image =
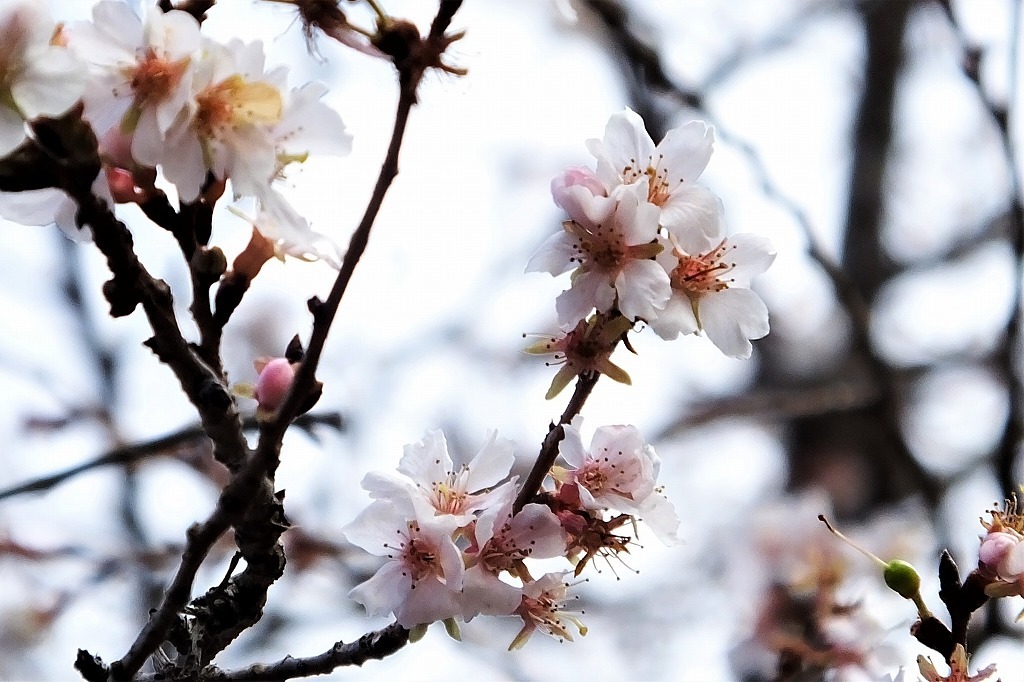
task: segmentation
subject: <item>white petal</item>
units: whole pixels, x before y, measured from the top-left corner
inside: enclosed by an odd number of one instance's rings
[[[669,183],[674,183],[680,180],[691,182],[697,179],[706,167],[713,151],[714,129],[701,121],[693,121],[668,131],[657,147],[657,153],[664,155],[662,165],[670,171]]]
[[[308,152],[341,156],[351,153],[352,143],[352,135],[347,132],[339,113],[319,100],[327,91],[326,86],[320,83],[313,82],[291,92],[292,100],[283,114],[281,122],[275,127],[273,137],[280,141],[280,148],[290,154],[302,154]]]
[[[433,483],[447,480],[453,469],[453,463],[448,451],[446,440],[441,430],[427,431],[420,443],[406,445],[398,467],[398,471],[408,476],[417,484],[428,489]]]
[[[616,279],[615,288],[618,294],[619,308],[625,317],[630,320],[655,318],[670,298],[671,288],[669,277],[665,270],[657,262],[650,260],[634,260],[625,265]]]
[[[466,570],[462,599],[462,617],[468,621],[477,615],[509,615],[518,608],[522,600],[522,590],[502,581],[496,576],[484,569],[481,564]]]
[[[670,546],[679,544],[681,541],[678,535],[680,520],[671,502],[663,496],[657,494],[649,497],[641,507],[638,513],[638,519],[645,523],[663,543]]]
[[[727,289],[721,292],[705,295],[698,301],[698,316],[702,328],[712,342],[729,357],[746,358],[750,356],[753,348],[748,340],[761,338],[769,332],[767,308],[757,295],[748,289]]]
[[[395,543],[396,530],[405,529],[407,519],[394,504],[386,500],[378,500],[373,502],[352,521],[342,528],[342,533],[349,542],[375,555],[382,556],[388,555],[391,551],[384,543]]]
[[[556,310],[560,326],[564,329],[574,327],[578,322],[586,317],[595,307],[602,312],[610,309],[614,303],[616,290],[605,274],[597,272],[582,272],[574,276],[571,288],[559,295],[556,299]]]
[[[631,164],[634,168],[641,164],[646,169],[646,162],[654,154],[655,146],[645,127],[643,119],[635,112],[627,108],[620,112],[612,115],[607,123],[604,136],[600,143],[601,151],[611,164],[619,170]]]
[[[373,577],[349,591],[348,597],[364,606],[369,616],[384,616],[394,611],[406,598],[411,591],[412,581],[401,563],[396,561],[389,561],[382,566]]]
[[[579,425],[575,421],[571,424],[563,425],[564,436],[559,445],[559,454],[572,469],[578,469],[582,468],[587,458],[588,454],[583,444],[579,431]]]
[[[549,237],[535,252],[531,257],[526,267],[526,272],[546,272],[552,275],[557,276],[574,268],[579,264],[572,259],[579,257],[581,249],[579,240],[563,230]]]
[[[469,464],[469,475],[466,481],[466,491],[473,492],[494,486],[506,477],[515,461],[514,450],[512,442],[503,438],[497,438],[497,431],[490,431],[487,440]]]
[[[593,194],[589,188],[583,185],[574,185],[566,188],[558,197],[560,207],[564,209],[571,219],[587,227],[599,225],[606,221],[616,208],[616,197],[608,197]]]
[[[729,262],[735,264],[729,275],[735,282],[736,286],[743,287],[749,286],[749,282],[751,278],[766,271],[774,261],[776,253],[769,240],[758,235],[742,233],[731,236],[728,240],[727,244],[732,247],[725,258]]]
[[[672,295],[664,308],[658,311],[656,318],[646,320],[651,328],[663,339],[672,340],[681,334],[685,335],[697,332],[699,328],[693,309],[692,303],[686,294],[680,291],[673,291]]]
[[[524,506],[521,512],[512,518],[510,531],[512,537],[516,540],[519,547],[529,548],[529,556],[534,559],[542,559],[563,556],[566,550],[565,541],[565,535],[560,522],[547,505],[532,503]]]
[[[55,206],[66,203],[74,203],[70,196],[62,190],[55,188],[42,188],[42,189],[19,192],[0,192],[0,218],[28,226],[46,226],[55,223]]]
[[[417,582],[416,587],[408,592],[404,601],[399,604],[394,610],[396,619],[403,627],[412,628],[417,625],[426,624],[460,615],[462,611],[458,592],[451,587],[433,578],[427,578]]]
[[[80,99],[85,87],[85,66],[66,49],[54,47],[35,54],[31,68],[10,84],[10,93],[27,119],[32,119],[41,116],[55,116],[65,112]]]
[[[704,253],[718,245],[725,236],[725,226],[722,203],[719,197],[703,186],[687,184],[675,190],[666,203],[662,206],[661,217],[661,224],[672,233],[681,247],[690,255]]]
[[[0,104],[0,158],[6,157],[25,141],[27,134],[24,120],[19,113]]]
[[[633,185],[621,186],[613,193],[612,198],[617,201],[614,219],[626,244],[631,245],[645,244],[657,239],[660,211],[656,206],[647,202],[647,191],[643,183],[634,183]]]

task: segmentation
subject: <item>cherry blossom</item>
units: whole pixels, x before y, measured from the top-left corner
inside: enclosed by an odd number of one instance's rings
[[[678,542],[677,533],[679,520],[671,504],[656,486],[656,479],[660,469],[660,458],[635,427],[622,425],[600,427],[595,432],[589,449],[584,447],[579,430],[582,420],[578,418],[564,428],[564,437],[559,446],[559,452],[567,466],[552,468],[552,475],[563,487],[576,488],[570,493],[560,490],[560,497],[566,499],[568,493],[573,499],[577,494],[582,508],[590,510],[610,509],[640,518],[649,526],[662,541],[671,544]]]
[[[4,36],[0,44],[0,158],[6,157],[27,139],[26,122],[42,116],[54,117],[66,112],[79,100],[85,87],[85,67],[64,47],[51,43],[55,33],[55,24],[39,3],[7,0],[0,2],[0,35]]]
[[[100,137],[116,126],[131,135],[135,157],[146,154],[142,151],[160,147],[169,128],[191,103],[191,83],[194,65],[199,58],[202,42],[199,23],[187,12],[175,10],[163,12],[155,7],[146,12],[144,21],[123,2],[104,0],[93,7],[92,22],[76,22],[69,31],[69,47],[88,63],[92,76],[84,97],[85,116]]]
[[[326,236],[313,230],[308,221],[278,192],[271,188],[267,188],[256,197],[257,213],[255,217],[251,217],[236,207],[229,207],[230,211],[245,220],[274,246],[274,256],[282,260],[289,256],[306,261],[321,260],[337,270],[341,264],[341,259],[337,245]]]
[[[587,635],[587,629],[573,610],[568,610],[567,605],[572,598],[568,596],[569,584],[563,581],[568,572],[547,573],[537,580],[526,584],[523,588],[522,601],[515,613],[523,619],[524,625],[509,647],[509,651],[522,648],[534,632],[538,631],[558,639],[573,641],[570,625],[575,627],[581,636]]]
[[[547,240],[530,259],[526,271],[547,272],[556,276],[573,269],[570,289],[560,294],[556,301],[559,323],[566,329],[574,326],[596,308],[598,312],[607,312],[616,306],[629,321],[654,318],[670,297],[668,274],[652,259],[664,248],[658,242],[658,209],[645,201],[646,192],[641,185],[622,185],[608,197],[594,196],[585,185],[578,184],[566,188],[562,201],[570,219],[563,224],[564,229]]]
[[[371,578],[352,589],[348,596],[363,605],[371,617],[394,613],[396,620],[404,627],[409,628],[457,616],[462,612],[461,599],[464,571],[462,556],[451,537],[459,522],[454,516],[408,517],[405,510],[388,500],[376,500],[341,531],[349,541],[375,555],[387,557],[387,561]]]
[[[669,274],[672,295],[656,318],[648,320],[653,330],[665,339],[674,339],[680,334],[690,334],[702,330],[717,347],[730,357],[747,358],[752,352],[751,339],[763,338],[769,330],[767,309],[759,296],[748,288],[752,277],[765,271],[775,259],[775,253],[767,239],[744,233],[725,238],[723,222],[718,221],[716,229],[710,234],[696,231],[669,232],[670,247],[658,254],[657,260]]]
[[[375,499],[388,499],[399,503],[407,499],[411,509],[420,515],[436,514],[452,517],[460,527],[475,519],[476,513],[494,504],[505,492],[500,489],[492,489],[508,475],[514,461],[512,444],[492,431],[483,445],[470,462],[458,465],[453,462],[443,433],[438,430],[427,432],[419,443],[406,446],[398,470],[403,477],[373,471],[364,478],[362,485]]]
[[[706,233],[712,231],[720,213],[720,202],[708,189],[694,183],[705,169],[712,153],[714,137],[714,129],[700,121],[692,121],[670,130],[656,146],[638,114],[628,108],[608,119],[603,140],[589,139],[586,145],[597,161],[596,176],[610,194],[618,185],[638,183],[644,187],[646,200],[660,209],[659,223],[668,229],[682,229]]]
[[[523,560],[552,558],[565,555],[566,549],[565,535],[559,520],[547,506],[539,504],[528,504],[517,514],[511,513],[516,490],[511,486],[503,486],[509,493],[482,513],[474,525],[472,546],[465,552],[471,565],[465,573],[463,617],[468,620],[479,614],[498,615],[510,615],[522,602],[522,590],[502,581],[498,576],[504,572],[528,582],[530,577]]]

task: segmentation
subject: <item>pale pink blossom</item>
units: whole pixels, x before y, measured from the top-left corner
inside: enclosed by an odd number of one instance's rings
[[[775,253],[768,241],[756,235],[742,234],[726,237],[720,220],[715,230],[709,234],[698,231],[670,231],[668,247],[658,255],[657,260],[669,274],[672,294],[656,318],[648,320],[653,330],[665,339],[673,339],[680,335],[703,331],[714,344],[729,357],[748,358],[753,350],[750,340],[761,338],[769,332],[767,308],[758,295],[749,289],[751,278],[765,271],[775,259]]]
[[[458,616],[462,613],[461,596],[464,573],[462,556],[451,537],[458,524],[454,516],[408,517],[405,510],[387,500],[376,500],[342,531],[349,541],[375,555],[386,557],[387,561],[371,578],[352,589],[348,595],[363,605],[370,616],[381,616],[393,613],[398,623],[407,628]]]
[[[553,468],[552,474],[561,485],[577,488],[572,495],[561,493],[560,498],[571,499],[578,495],[582,508],[597,511],[606,509],[631,515],[643,521],[666,544],[678,543],[677,531],[680,523],[673,506],[655,484],[662,463],[652,446],[648,445],[635,426],[603,426],[596,430],[589,449],[584,446],[579,430],[582,421],[578,418],[564,428],[564,437],[559,446],[559,453],[567,466]]]
[[[1024,595],[1024,537],[1014,529],[1004,526],[998,530],[992,530],[982,539],[979,551],[979,568],[982,574],[990,580],[984,591],[991,596],[999,597]]]
[[[93,7],[92,22],[75,22],[68,32],[69,47],[88,63],[92,76],[84,97],[85,116],[100,136],[116,127],[133,137],[133,149],[151,149],[162,145],[169,127],[191,104],[191,82],[194,66],[203,44],[199,24],[193,16],[185,12],[174,10],[165,13],[154,7],[146,11],[144,19],[135,14],[126,3],[104,0]]]
[[[594,196],[585,185],[577,184],[565,188],[563,203],[570,219],[563,224],[564,229],[547,240],[530,259],[526,271],[544,271],[556,276],[572,269],[571,288],[560,295],[555,303],[560,324],[566,329],[573,327],[594,309],[604,313],[616,306],[628,320],[653,319],[669,299],[670,287],[667,273],[652,259],[663,248],[658,242],[658,209],[645,201],[645,190],[639,185],[619,187],[610,197]]]
[[[494,488],[507,477],[514,461],[512,443],[498,437],[495,431],[490,432],[483,446],[468,463],[457,463],[451,458],[443,431],[428,431],[419,443],[407,445],[398,468],[402,477],[380,472],[372,472],[363,479],[362,486],[375,499],[388,499],[399,505],[407,500],[413,510],[422,517],[431,514],[450,516],[460,526],[469,524],[478,513],[498,501],[504,492]]]
[[[926,682],[981,682],[992,679],[997,672],[995,664],[987,666],[974,675],[969,675],[968,658],[963,645],[958,643],[955,647],[949,663],[950,670],[949,675],[941,675],[933,663],[927,658],[922,655],[918,656],[917,660],[922,678]]]
[[[282,260],[287,256],[306,261],[314,261],[319,260],[336,269],[340,268],[341,258],[337,245],[328,237],[313,230],[308,221],[289,203],[285,197],[274,189],[268,186],[256,196],[257,215],[253,218],[234,206],[229,207],[230,211],[250,224],[265,238],[273,244],[275,256]]]
[[[473,544],[465,553],[471,565],[466,571],[463,600],[463,616],[467,621],[480,614],[495,615],[510,615],[521,603],[523,590],[499,579],[502,572],[528,582],[529,575],[523,562],[527,559],[544,559],[562,556],[566,553],[566,539],[559,520],[546,505],[529,503],[517,514],[513,515],[512,510],[516,489],[506,484],[508,494],[482,513],[473,528]]]
[[[646,201],[659,208],[659,224],[670,229],[684,229],[706,233],[713,229],[720,213],[720,201],[703,186],[694,184],[706,167],[713,150],[714,129],[700,121],[692,121],[673,129],[656,146],[648,133],[640,116],[628,108],[610,117],[602,140],[590,139],[586,145],[597,161],[596,175],[610,194],[619,184],[643,184]]]

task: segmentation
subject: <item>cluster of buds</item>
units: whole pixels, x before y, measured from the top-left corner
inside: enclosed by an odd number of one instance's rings
[[[550,572],[534,579],[528,561],[566,557],[573,565],[576,577],[593,557],[614,558],[627,551],[632,538],[615,530],[643,519],[662,540],[674,541],[678,522],[673,509],[655,485],[660,461],[633,426],[615,426],[598,428],[589,450],[583,447],[576,422],[568,427],[560,451],[563,460],[552,472],[556,487],[514,513],[514,503],[520,491],[517,477],[508,478],[514,461],[512,444],[493,433],[469,463],[454,464],[442,432],[429,432],[420,443],[407,446],[396,474],[374,472],[361,483],[375,501],[343,530],[349,541],[388,560],[371,579],[354,588],[349,594],[373,615],[394,614],[398,622],[409,629],[445,620],[453,632],[455,619],[469,620],[479,615],[516,615],[524,626],[509,648],[520,648],[534,631],[572,640],[571,628],[586,634],[568,594],[570,571]]]

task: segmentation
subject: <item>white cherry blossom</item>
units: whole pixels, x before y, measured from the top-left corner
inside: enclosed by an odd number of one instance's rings
[[[337,245],[328,237],[313,230],[308,221],[278,192],[268,186],[257,197],[257,214],[255,218],[249,217],[245,212],[234,207],[229,207],[232,212],[248,222],[264,237],[274,244],[275,255],[283,260],[286,255],[306,261],[321,260],[336,269],[340,267],[341,258]]]
[[[569,572],[547,573],[537,580],[526,584],[523,588],[522,602],[516,612],[523,620],[524,626],[510,645],[509,650],[521,649],[536,630],[558,639],[574,641],[569,625],[574,626],[581,636],[585,636],[588,631],[577,615],[577,611],[568,608],[568,604],[576,598],[568,595],[569,584],[564,581]]]
[[[564,428],[564,437],[559,445],[559,452],[567,467],[553,467],[552,476],[563,486],[576,486],[582,508],[596,511],[606,509],[632,515],[645,522],[660,540],[668,544],[676,544],[679,520],[672,505],[661,493],[656,483],[662,462],[653,447],[648,444],[635,426],[629,425],[602,426],[595,431],[589,449],[583,445],[580,429],[583,420],[578,418]]]
[[[85,116],[100,137],[116,125],[133,135],[133,148],[150,149],[162,145],[168,129],[191,103],[191,84],[193,69],[203,44],[198,21],[187,12],[173,10],[165,13],[152,6],[142,19],[123,2],[104,0],[93,8],[93,22],[76,22],[68,32],[69,47],[88,63],[92,76],[84,97]]]
[[[715,230],[709,234],[686,230],[670,233],[669,246],[656,257],[668,273],[671,283],[671,297],[655,319],[649,320],[650,326],[664,339],[674,339],[680,334],[690,334],[702,330],[717,347],[730,357],[748,358],[753,350],[750,340],[761,338],[769,332],[767,308],[758,295],[749,289],[751,278],[765,271],[775,259],[775,253],[767,239],[751,234],[739,234],[726,238],[723,224],[720,220]]]
[[[720,201],[709,190],[695,183],[707,165],[713,150],[714,129],[701,121],[692,121],[673,129],[656,145],[646,130],[642,118],[629,108],[610,117],[602,140],[590,139],[586,145],[597,161],[596,174],[609,194],[620,184],[639,184],[645,187],[646,200],[660,209],[659,223],[666,228],[685,229],[706,232],[713,229],[720,210]]]
[[[467,552],[467,559],[472,565],[466,570],[463,599],[463,616],[467,621],[480,614],[497,615],[510,615],[521,603],[523,590],[499,579],[501,572],[528,581],[529,577],[522,562],[527,559],[544,559],[562,556],[566,553],[565,534],[558,519],[546,505],[528,503],[518,514],[511,513],[517,489],[507,484],[501,487],[507,493],[483,512],[473,527],[473,545]]]
[[[457,465],[452,459],[443,433],[439,430],[427,432],[419,443],[407,445],[398,468],[401,477],[373,471],[364,478],[362,485],[375,499],[388,499],[399,505],[406,499],[411,509],[422,516],[430,514],[444,515],[454,518],[459,526],[466,525],[473,520],[478,512],[489,507],[501,498],[503,490],[492,488],[506,478],[514,462],[512,443],[498,437],[495,431],[490,432],[486,441],[471,461]]]
[[[562,200],[570,219],[563,224],[564,229],[547,240],[530,259],[526,271],[544,271],[556,276],[572,269],[570,289],[560,294],[556,301],[559,322],[565,330],[573,327],[594,309],[603,313],[616,306],[628,320],[652,319],[668,300],[670,291],[667,274],[652,258],[663,248],[658,242],[658,209],[645,200],[646,190],[640,185],[622,185],[607,197],[593,195],[587,185],[577,184],[565,188]]]
[[[55,30],[55,25],[40,3],[17,0],[0,0],[0,122],[0,158],[5,157],[27,139],[26,122],[42,116],[57,116],[66,112],[79,100],[85,87],[85,66],[65,48],[51,43]]]
[[[408,517],[406,510],[387,500],[376,500],[341,531],[349,541],[371,553],[389,559],[375,575],[351,590],[349,596],[363,605],[370,616],[382,616],[392,612],[403,627],[409,628],[457,616],[462,612],[461,599],[464,571],[462,555],[450,536],[459,523],[453,516]]]

